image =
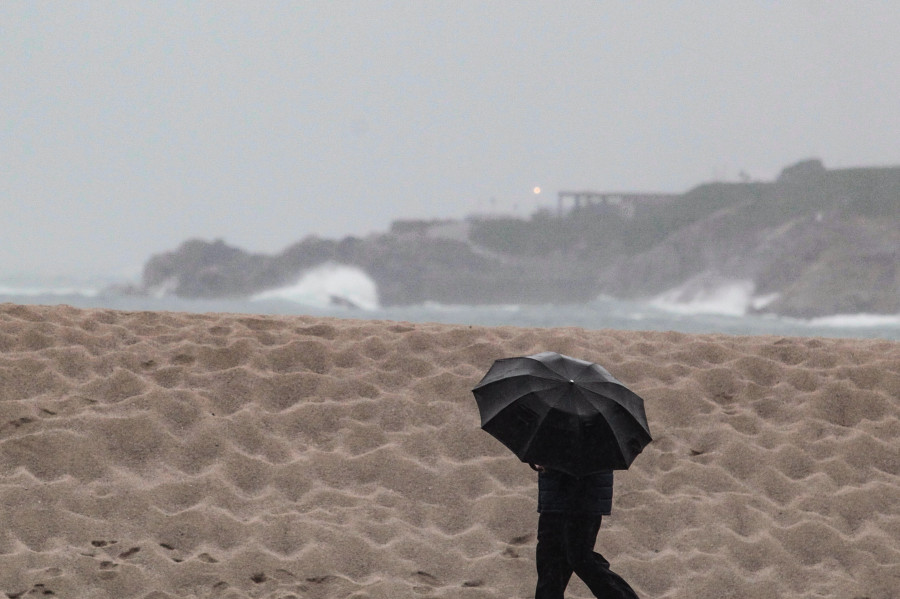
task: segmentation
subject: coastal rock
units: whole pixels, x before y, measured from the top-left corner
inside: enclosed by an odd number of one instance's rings
[[[382,234],[364,238],[349,237],[339,241],[310,237],[273,256],[248,254],[219,240],[212,242],[191,239],[174,251],[154,256],[144,268],[143,287],[147,293],[197,299],[246,297],[267,290],[294,284],[308,270],[327,263],[343,264],[360,268],[376,283],[381,304],[386,306],[419,304],[428,301],[452,304],[541,303],[558,301],[562,288],[568,301],[586,301],[597,295],[594,280],[570,267],[558,267],[552,260],[530,261],[507,259],[478,249],[469,243],[452,239],[410,235]]]
[[[738,280],[749,282],[754,296],[768,299],[756,307],[748,297],[748,311],[804,318],[853,313],[900,314],[900,233],[895,222],[860,217],[848,218],[837,213],[792,219],[777,226],[754,230],[732,226],[731,211],[723,211],[672,235],[648,251],[622,260],[601,274],[600,283],[605,292],[614,296],[646,299],[680,290],[685,302]]]
[[[705,183],[679,196],[588,194],[599,202],[536,212],[530,219],[473,217],[462,221],[398,221],[386,233],[335,240],[308,237],[275,255],[252,254],[221,241],[189,240],[173,251],[153,256],[144,267],[142,293],[193,298],[239,298],[295,284],[305,272],[329,262],[361,268],[375,283],[383,306],[420,304],[429,301],[450,304],[561,304],[586,302],[601,294],[627,299],[648,299],[664,294],[688,298],[709,292],[716,281],[750,286],[753,296],[746,309],[804,318],[846,313],[900,314],[900,168],[825,169],[819,160],[808,160],[786,168],[775,182]]]

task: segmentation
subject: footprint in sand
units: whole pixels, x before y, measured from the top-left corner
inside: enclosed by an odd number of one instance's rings
[[[26,595],[31,596],[54,596],[55,592],[50,589],[43,583],[37,583],[30,589],[31,590],[4,594],[10,599],[20,599]]]
[[[14,420],[9,421],[6,425],[13,427],[11,428],[17,429],[27,424],[34,422],[34,419],[29,417],[21,417]]]
[[[419,579],[419,581],[426,584],[430,586],[440,586],[440,581],[433,575],[424,571],[420,570],[415,572],[415,576]]]

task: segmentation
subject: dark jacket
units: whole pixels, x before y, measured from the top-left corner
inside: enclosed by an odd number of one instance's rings
[[[538,513],[581,513],[591,515],[607,515],[611,513],[614,479],[612,470],[603,471],[577,478],[571,475],[555,470],[546,470],[539,473]]]

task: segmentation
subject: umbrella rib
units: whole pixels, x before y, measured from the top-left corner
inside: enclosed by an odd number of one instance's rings
[[[560,381],[553,381],[542,379],[541,384],[533,385],[523,384],[517,385],[514,393],[504,392],[506,387],[510,386],[507,381],[500,381],[472,390],[478,401],[483,423],[491,419],[505,409],[519,401],[524,397],[528,395],[544,393],[556,386],[560,385]]]
[[[511,375],[481,383],[475,387],[475,389],[482,388],[491,385],[501,383],[505,383],[511,380],[519,378],[525,378],[530,379],[551,381],[558,383],[563,379],[559,376],[555,378],[545,375],[541,375],[524,372]]]
[[[536,378],[531,375],[516,375],[516,376],[489,382],[474,388],[472,392],[482,395],[488,395],[496,385],[502,388],[511,386],[509,382],[518,379],[534,384],[522,386],[527,388],[527,392],[530,393],[538,391],[544,391],[560,384],[560,381],[548,378]],[[518,399],[518,396],[507,394],[497,394],[505,397],[504,406]]]
[[[640,419],[636,419],[626,407],[619,404],[613,404],[608,406],[604,406],[599,412],[604,415],[606,423],[609,424],[610,420],[607,416],[612,413],[625,414],[639,425],[639,430],[645,433],[648,441],[653,439],[652,438],[648,430],[647,431]],[[617,435],[613,434],[612,436],[617,446],[624,455],[628,448],[623,446],[623,441],[624,439]]]
[[[643,400],[627,388],[620,384],[611,382],[603,383],[589,383],[583,386],[588,391],[596,393],[605,393],[607,397],[614,400],[614,404],[627,413],[641,425],[649,433],[643,423],[646,422],[646,415],[643,409]],[[597,405],[598,409],[601,405]]]
[[[528,439],[524,444],[522,450],[522,455],[527,455],[537,435],[540,430],[540,426],[546,418],[546,414],[540,418],[534,427]]]

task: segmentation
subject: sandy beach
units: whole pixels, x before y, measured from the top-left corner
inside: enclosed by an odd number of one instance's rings
[[[900,343],[890,341],[471,326],[303,317],[137,312],[2,304],[0,319],[0,596],[11,598],[379,598],[511,599],[534,596],[536,474],[481,429],[471,390],[495,359],[551,350],[599,363],[643,398],[654,439],[628,471],[617,473],[613,514],[604,520],[597,547],[645,599],[888,599],[900,597]],[[568,597],[590,598],[590,592],[574,578]]]

